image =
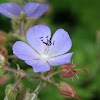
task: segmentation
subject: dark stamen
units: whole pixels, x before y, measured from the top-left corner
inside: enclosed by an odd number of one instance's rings
[[[48,38],[50,36],[45,37]]]
[[[49,40],[49,43],[51,43],[51,40]]]
[[[48,44],[51,45],[53,43]]]
[[[45,37],[47,38],[47,42],[44,42],[42,38],[44,37],[40,37],[41,40],[45,45],[50,46],[53,44],[53,46],[55,42],[54,40],[52,44],[51,39],[51,37],[48,41],[48,37],[50,36]]]
[[[43,37],[40,37],[41,40]]]
[[[45,42],[44,42],[43,43],[47,45],[49,44]]]
[[[55,42],[56,41],[53,41],[53,46]]]

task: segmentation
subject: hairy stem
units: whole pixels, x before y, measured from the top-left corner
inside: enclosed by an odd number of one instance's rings
[[[18,70],[13,68],[7,67],[9,66],[4,66],[4,69],[10,71],[18,73]]]
[[[25,38],[24,26],[25,23],[24,20],[22,20],[21,25],[21,32],[24,38]]]
[[[42,85],[43,82],[41,80],[39,84],[37,87],[34,92],[39,93],[41,89]]]
[[[51,74],[46,77],[42,74],[41,77],[41,79],[48,82],[53,84],[58,87],[59,85],[59,84],[55,82],[50,79],[51,77],[52,76],[60,72],[58,71],[55,72]]]
[[[22,79],[20,78],[14,87],[14,90],[17,88],[20,83]]]
[[[49,78],[56,74],[57,74],[61,71],[58,70],[48,75],[46,78]]]
[[[9,55],[8,58],[9,59],[15,58],[17,56],[13,55]]]

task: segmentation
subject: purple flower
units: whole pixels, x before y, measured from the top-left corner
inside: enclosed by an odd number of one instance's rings
[[[4,15],[9,18],[13,18],[10,16],[13,15],[19,18],[20,18],[21,11],[22,12],[24,12],[27,18],[38,18],[44,14],[49,7],[49,5],[42,4],[30,2],[26,3],[23,7],[22,9],[18,4],[14,3],[4,3],[0,4],[0,13]]]
[[[70,38],[67,32],[63,29],[58,29],[54,34],[51,40],[51,32],[49,27],[44,25],[37,25],[33,27],[28,30],[26,37],[29,44],[27,44],[21,41],[17,41],[13,46],[13,53],[20,59],[24,60],[26,64],[27,64],[33,67],[34,72],[45,72],[50,70],[50,65],[53,66],[61,65],[63,64],[70,63],[70,60],[73,53],[65,53],[69,51],[72,45],[71,39]]]

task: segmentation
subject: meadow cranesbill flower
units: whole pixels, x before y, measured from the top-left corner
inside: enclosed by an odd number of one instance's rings
[[[12,19],[12,15],[16,17],[20,18],[21,13],[23,12],[27,18],[38,18],[46,12],[46,11],[49,7],[49,5],[41,4],[33,2],[29,2],[27,3],[21,8],[18,4],[14,3],[4,3],[0,4],[0,13],[6,16],[7,17]]]
[[[34,72],[45,72],[50,70],[50,65],[52,66],[56,66],[68,63],[70,63],[70,60],[73,53],[65,53],[69,51],[72,45],[72,43],[68,33],[63,29],[58,29],[54,34],[51,40],[51,32],[49,27],[44,25],[37,25],[33,27],[28,30],[26,37],[29,44],[27,44],[21,41],[17,41],[13,46],[13,53],[20,59],[24,60],[26,64],[27,64],[33,67]]]

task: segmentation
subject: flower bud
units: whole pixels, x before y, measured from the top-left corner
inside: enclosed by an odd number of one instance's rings
[[[26,18],[26,14],[22,11],[20,15],[20,19],[23,20]]]
[[[38,96],[36,93],[28,94],[30,93],[26,94],[25,99],[23,100],[37,100]]]
[[[5,92],[6,98],[9,100],[16,100],[18,95],[20,94],[20,92],[19,88],[15,89],[14,90],[14,85],[12,84],[8,84],[10,85],[7,85]]]
[[[7,41],[7,34],[4,32],[0,30],[0,45],[4,45]]]
[[[75,76],[77,74],[79,74],[79,72],[86,71],[88,71],[88,69],[71,69],[77,65],[73,64],[69,63],[69,64],[62,65],[60,71],[62,77],[65,78],[71,78]]]
[[[2,68],[4,67],[6,60],[7,62],[7,52],[6,48],[5,48],[1,46],[0,47],[1,51],[0,52],[0,75],[6,74],[5,73],[6,71]]]
[[[0,66],[0,76],[4,75],[6,72],[3,68],[2,70],[2,66]]]
[[[76,66],[75,64],[67,63],[69,64],[62,65],[60,71],[62,77],[65,78],[70,78],[74,77],[77,73],[77,70],[75,69],[70,69]]]
[[[7,72],[3,69],[5,60],[4,56],[0,54],[0,75],[6,74],[4,73]]]
[[[76,94],[75,90],[68,84],[64,82],[60,84],[58,88],[59,89],[59,93],[64,96],[67,97],[72,98],[76,98],[80,100],[82,100],[74,95],[76,95]]]
[[[5,60],[4,56],[1,54],[0,55],[0,62],[2,65]]]
[[[69,97],[74,97],[75,93],[76,94],[73,88],[68,84],[64,82],[60,84],[58,88],[59,89],[59,93],[64,96]]]

